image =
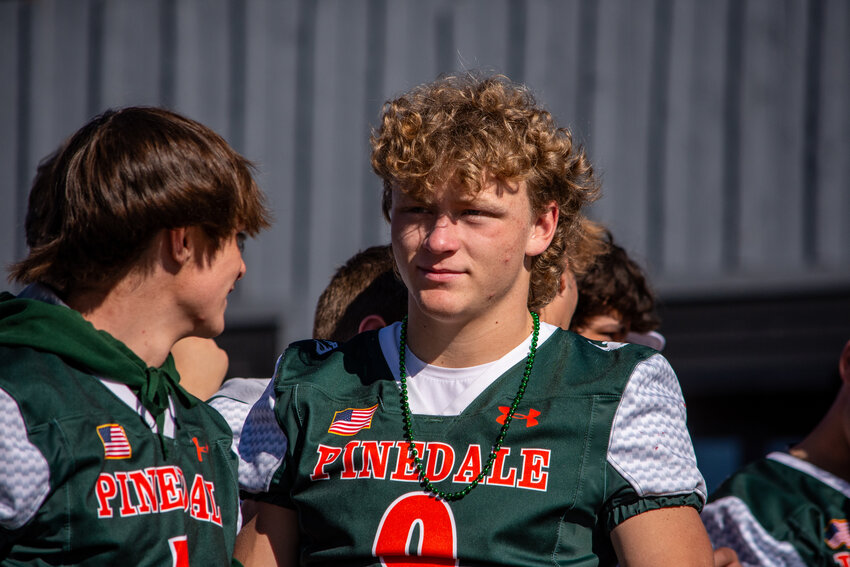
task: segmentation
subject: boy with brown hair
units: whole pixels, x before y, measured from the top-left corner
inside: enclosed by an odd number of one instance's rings
[[[388,244],[370,247],[357,253],[338,268],[318,300],[314,317],[313,338],[344,342],[363,331],[379,329],[390,323],[401,320],[406,311],[407,291],[395,273],[391,250]]]
[[[240,449],[240,484],[259,500],[259,514],[240,533],[236,555],[245,565],[321,563],[327,565],[611,565],[712,565],[711,549],[697,512],[704,500],[704,482],[696,467],[677,380],[665,359],[652,350],[630,344],[607,348],[539,321],[536,311],[554,297],[562,271],[584,236],[581,209],[597,195],[597,183],[585,155],[524,87],[501,77],[448,76],[419,87],[385,104],[381,125],[372,138],[372,167],[384,181],[383,210],[390,222],[394,257],[408,292],[408,316],[401,322],[359,336],[335,349],[319,341],[296,342],[282,356],[269,389],[247,418]]]
[[[218,414],[182,389],[169,351],[182,336],[214,337],[223,330],[227,296],[246,269],[241,254],[242,240],[268,226],[269,214],[251,174],[251,164],[206,126],[158,108],[128,108],[101,114],[79,130],[40,167],[31,191],[26,226],[29,255],[11,268],[11,278],[29,286],[17,297],[4,292],[0,299],[0,565],[61,564],[230,565],[239,516],[230,430]]]

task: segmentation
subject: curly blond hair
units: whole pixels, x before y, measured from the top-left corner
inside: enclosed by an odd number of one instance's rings
[[[540,107],[527,87],[513,82],[503,75],[482,76],[474,73],[443,77],[418,87],[384,104],[380,127],[371,134],[372,168],[384,181],[382,208],[385,218],[389,221],[392,190],[396,188],[418,199],[426,200],[436,186],[452,178],[473,194],[481,190],[488,174],[501,181],[526,183],[532,210],[538,215],[553,200],[559,208],[559,219],[552,243],[542,254],[533,258],[528,303],[529,309],[536,310],[547,304],[557,293],[559,279],[566,263],[584,265],[587,259],[576,256],[589,236],[580,211],[599,196],[599,184],[583,149],[575,145],[570,130],[556,126],[550,113]]]

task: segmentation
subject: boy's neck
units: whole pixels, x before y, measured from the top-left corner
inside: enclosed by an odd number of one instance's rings
[[[848,411],[850,402],[850,393],[846,384],[823,419],[805,439],[789,450],[790,454],[796,457],[809,462],[822,469],[827,471],[844,480],[850,482],[850,440],[844,426],[844,413]]]
[[[506,316],[491,316],[485,315],[469,321],[448,321],[436,320],[412,307],[409,311],[407,335],[407,346],[421,361],[441,367],[458,368],[470,367],[491,362],[497,360],[512,350],[531,334],[533,327],[533,320],[527,310],[513,312]]]
[[[69,295],[67,302],[70,307],[76,310],[97,329],[108,332],[115,338],[122,342],[149,366],[158,367],[164,363],[173,345],[181,336],[172,322],[174,310],[165,300],[167,293],[163,293],[163,289],[146,281],[140,282],[123,280],[108,291],[87,290]]]

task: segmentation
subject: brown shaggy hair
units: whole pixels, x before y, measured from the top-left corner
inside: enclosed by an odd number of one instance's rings
[[[660,320],[655,307],[655,298],[639,265],[631,259],[623,248],[615,244],[611,233],[606,231],[605,238],[608,250],[597,258],[594,264],[582,275],[577,278],[578,303],[570,325],[571,330],[577,330],[584,327],[592,317],[614,313],[621,318],[626,332],[647,333],[660,327]]]
[[[58,150],[41,163],[31,189],[25,226],[29,256],[10,267],[10,279],[23,283],[44,282],[64,295],[74,288],[112,284],[139,264],[155,235],[162,229],[199,226],[218,249],[235,230],[243,230],[252,236],[270,225],[270,214],[264,204],[264,197],[251,176],[252,164],[232,149],[218,134],[197,122],[160,108],[132,107],[100,114],[71,136]]]
[[[387,245],[370,247],[356,254],[338,269],[318,300],[314,320],[313,337],[319,339],[328,339],[339,342],[347,341],[358,333],[360,323],[366,316],[374,314],[380,315],[388,324],[402,319],[407,311],[407,290],[395,272],[391,248]]]
[[[575,146],[570,131],[556,126],[550,113],[540,107],[528,88],[499,75],[484,77],[471,73],[441,78],[431,83],[419,86],[384,105],[380,126],[372,135],[372,168],[384,181],[382,212],[389,221],[392,189],[396,188],[425,201],[436,186],[453,178],[473,194],[481,190],[487,174],[505,182],[525,182],[533,212],[538,215],[552,200],[558,205],[559,217],[554,239],[546,251],[533,259],[528,302],[529,309],[536,310],[548,303],[557,293],[559,279],[567,260],[571,265],[583,263],[574,254],[586,236],[580,213],[583,207],[598,197],[599,185],[583,149]]]

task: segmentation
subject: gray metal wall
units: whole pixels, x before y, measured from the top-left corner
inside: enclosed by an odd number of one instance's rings
[[[28,186],[38,161],[92,115],[110,107],[138,104],[165,105],[212,126],[260,167],[259,180],[277,217],[276,226],[247,247],[248,276],[239,284],[230,308],[230,321],[281,324],[280,344],[309,334],[315,301],[334,269],[358,249],[387,240],[388,233],[379,212],[379,183],[368,167],[367,136],[385,98],[446,71],[486,67],[530,84],[561,123],[571,125],[603,175],[604,196],[592,211],[648,269],[662,298],[703,297],[769,291],[814,293],[850,287],[850,2],[843,0],[79,0],[0,1],[0,262],[9,263],[24,253],[22,224]]]

